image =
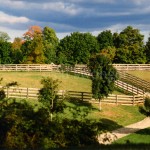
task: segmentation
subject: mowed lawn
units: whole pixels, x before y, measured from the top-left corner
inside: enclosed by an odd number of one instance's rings
[[[134,71],[127,71],[127,73],[131,74],[145,80],[150,82],[150,71],[144,70],[138,70]]]
[[[5,84],[13,81],[17,81],[18,82],[20,87],[27,87],[38,88],[42,87],[41,83],[40,82],[43,76],[44,77],[52,77],[54,79],[59,79],[57,80],[61,81],[59,88],[59,89],[64,90],[82,91],[85,92],[91,92],[91,85],[92,83],[90,79],[88,79],[80,77],[67,74],[56,72],[0,72],[0,78],[3,78],[2,85],[6,85]]]

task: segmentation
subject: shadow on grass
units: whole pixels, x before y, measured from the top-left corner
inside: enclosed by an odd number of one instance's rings
[[[83,101],[79,98],[75,97],[70,97],[68,101],[69,102],[73,104],[78,107],[82,106],[86,107],[90,110],[98,110],[96,111],[100,110],[98,109],[92,105],[93,104],[88,101]]]
[[[70,103],[74,105],[72,106],[73,105],[68,106],[70,105],[67,106],[69,110],[74,115],[73,118],[77,118],[77,114],[79,116],[81,115],[82,117],[82,119],[88,115],[90,113],[95,112],[99,112],[99,109],[93,106],[92,103],[91,103],[87,101],[83,101],[77,98],[75,98],[71,97],[68,101]],[[111,131],[122,127],[124,127],[120,125],[116,122],[112,120],[105,118],[99,118],[101,119],[96,118],[92,118],[90,119],[94,121],[92,122],[96,122],[99,132],[100,130],[103,131]],[[83,113],[84,115],[83,117],[82,115]]]
[[[117,144],[115,145],[95,145],[80,147],[71,147],[65,148],[51,149],[54,150],[149,150],[150,148],[150,144],[127,144],[129,145],[121,144]]]

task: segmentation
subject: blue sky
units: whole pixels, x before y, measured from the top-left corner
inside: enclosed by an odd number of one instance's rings
[[[90,32],[94,35],[98,35],[102,31],[106,30],[110,30],[113,32],[120,32],[129,25],[139,29],[142,32],[140,33],[145,35],[145,41],[148,37],[150,32],[150,0],[0,0],[0,31],[7,32],[11,38],[12,41],[14,37],[21,37],[24,32],[32,25],[38,25],[42,27],[48,26],[52,28],[56,31],[57,35],[60,39],[69,34],[76,31],[83,32]]]

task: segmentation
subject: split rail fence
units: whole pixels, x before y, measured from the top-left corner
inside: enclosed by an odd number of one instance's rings
[[[61,65],[49,64],[1,64],[0,67],[0,71],[51,71],[55,70],[57,71],[61,69],[62,68],[63,68]],[[150,64],[113,64],[114,67],[118,70],[123,70],[121,71],[126,70],[126,71],[129,70],[150,70]],[[83,71],[85,75],[85,73],[89,74],[89,70],[87,66],[88,65],[76,65],[73,67],[69,66],[65,66],[64,68],[67,70],[74,71],[78,73],[81,73],[82,75]]]
[[[26,99],[24,98],[33,99],[37,99],[38,97],[38,93],[39,89],[37,88],[33,88],[15,87],[5,87],[4,90],[7,98],[19,98]],[[106,98],[102,99],[101,102],[106,103],[120,104],[133,105],[134,105],[145,102],[144,101],[144,97],[141,95],[115,95],[111,94]],[[69,91],[60,90],[59,89],[58,94],[59,98],[62,99],[64,97],[68,97],[72,99],[72,100],[76,100],[89,101],[93,103],[99,103],[99,102],[92,98],[92,93],[88,92]],[[0,86],[1,89],[3,87],[1,86]]]

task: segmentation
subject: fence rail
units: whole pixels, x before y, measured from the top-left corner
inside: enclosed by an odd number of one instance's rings
[[[38,93],[39,89],[37,88],[33,88],[15,87],[10,87],[8,88],[4,88],[5,93],[7,98],[21,98],[26,99],[24,98],[33,99],[37,99],[38,97]],[[106,98],[102,99],[102,101],[100,102],[106,103],[123,104],[130,105],[134,105],[145,102],[144,101],[144,97],[141,95],[135,95],[131,96],[127,95],[115,95],[111,94]],[[58,94],[59,98],[62,99],[60,98],[67,96],[65,97],[69,97],[73,100],[77,100],[76,99],[84,101],[89,101],[94,103],[98,103],[99,102],[92,98],[92,93],[88,92],[69,91],[60,90],[59,89]],[[1,86],[0,86],[1,89],[3,87]]]
[[[150,82],[147,81],[132,75],[123,71],[118,71],[120,80],[129,84],[133,85],[134,87],[138,87],[137,88],[142,90],[146,92],[150,92]]]
[[[0,67],[0,71],[47,71],[58,70],[62,67],[61,65],[49,64],[1,64]],[[113,64],[114,67],[118,70],[150,70],[150,64]],[[70,66],[71,67],[67,66],[63,67],[67,70],[73,71],[75,72],[84,73],[82,72],[89,74],[89,70],[87,66],[88,65],[75,65],[74,67]]]
[[[150,70],[150,64],[113,64],[114,67],[118,70]]]
[[[116,81],[115,82],[115,86],[124,90],[128,92],[133,94],[137,95],[141,94],[139,95],[144,95],[145,94],[145,90],[143,90],[137,87],[127,83],[123,82],[119,80],[118,80]]]
[[[62,65],[48,64],[6,64],[4,65],[0,65],[0,71],[51,71],[56,70],[58,71],[61,66]]]

